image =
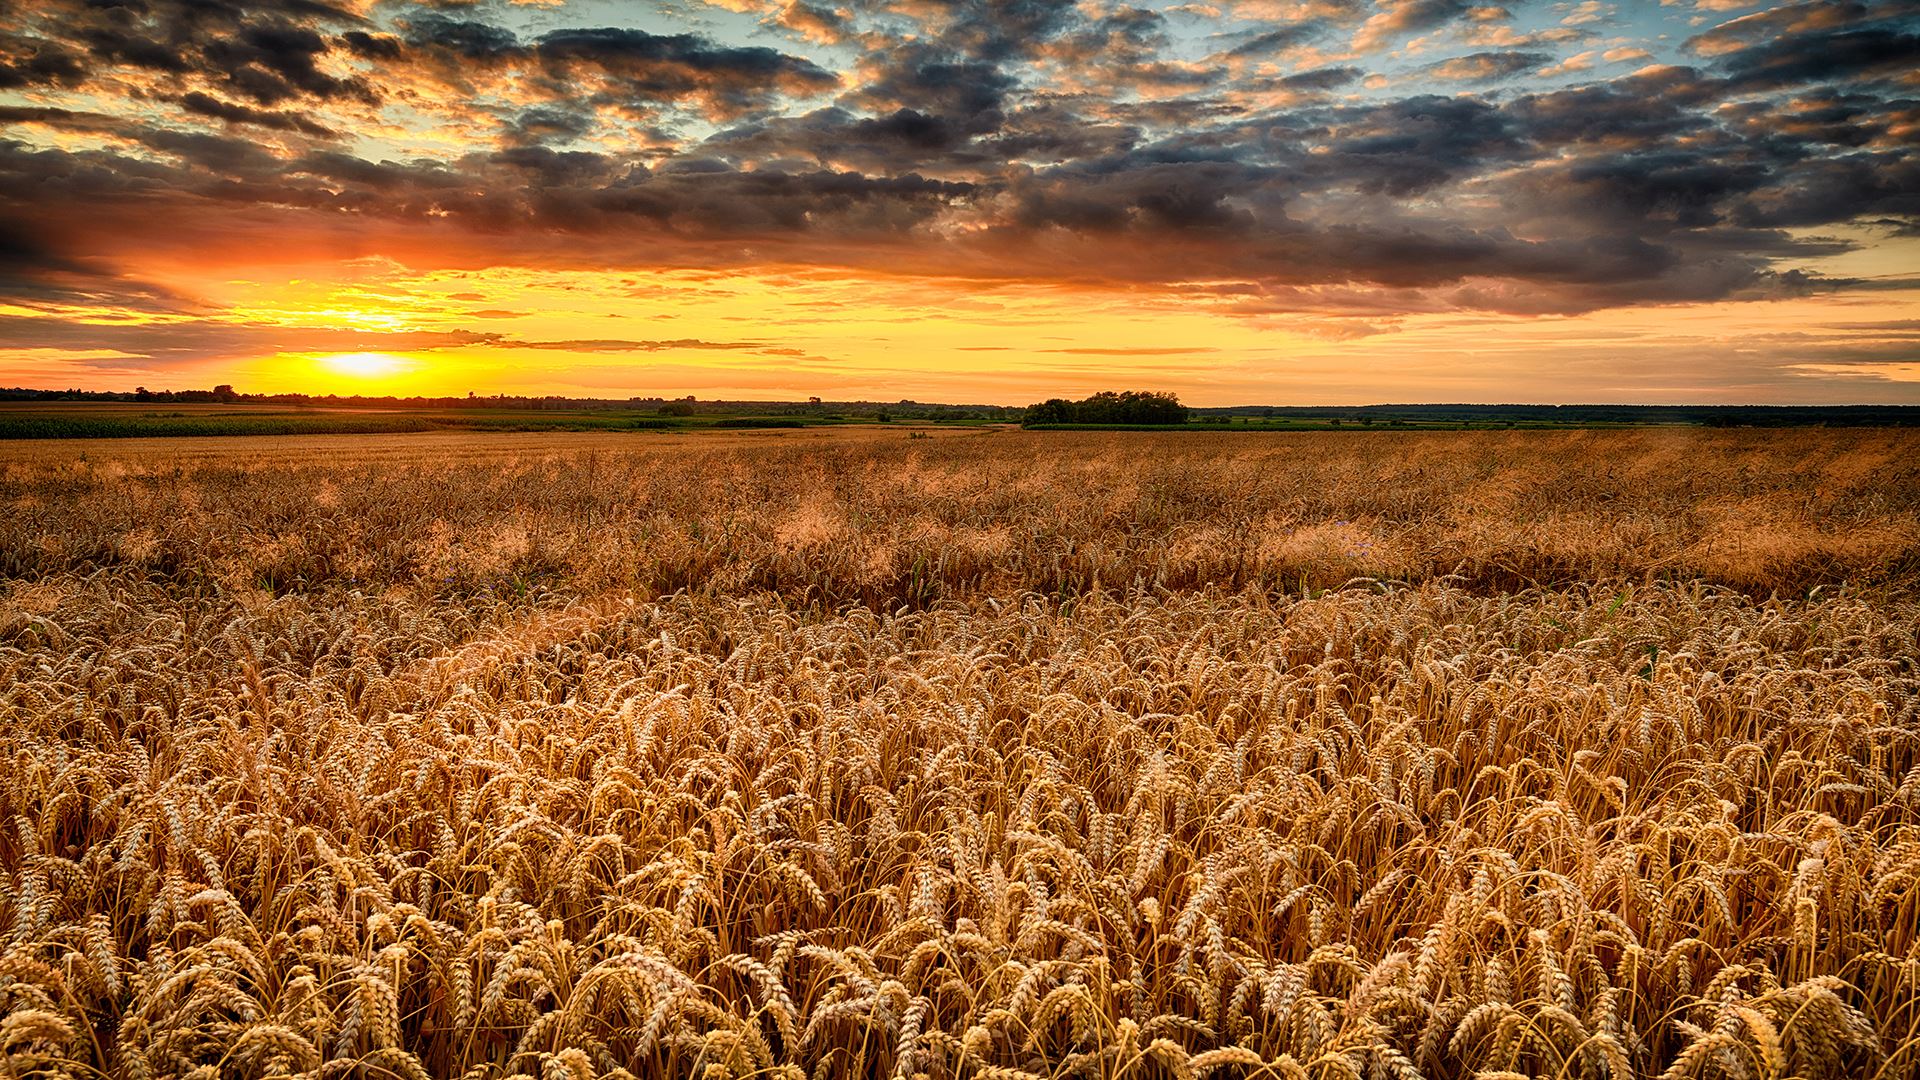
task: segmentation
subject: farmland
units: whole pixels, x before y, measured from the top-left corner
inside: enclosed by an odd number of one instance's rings
[[[141,405],[89,402],[0,402],[0,440],[245,437],[257,436],[366,435],[437,432],[651,432],[717,429],[782,429],[851,423],[845,415],[765,415],[750,408],[714,411],[703,415],[674,415],[643,409],[581,409],[365,407],[361,408],[274,405],[269,403],[229,405],[183,404]]]
[[[875,426],[686,434],[462,432],[11,442],[0,467],[0,1044],[14,1073],[127,1076],[689,1077],[1907,1077],[1920,1065],[1920,434],[1882,429],[1172,433],[934,429],[926,439]]]

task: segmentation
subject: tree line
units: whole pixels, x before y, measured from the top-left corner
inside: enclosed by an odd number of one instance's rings
[[[1063,424],[1176,425],[1188,423],[1189,410],[1174,394],[1143,391],[1103,391],[1078,401],[1055,398],[1029,406],[1023,418],[1023,426]]]

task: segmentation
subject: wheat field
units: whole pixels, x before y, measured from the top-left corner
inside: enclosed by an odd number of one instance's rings
[[[19,444],[0,466],[0,1048],[9,1077],[724,1077],[1831,1078],[1920,1075],[1920,436],[1887,431],[1199,434],[841,431],[829,434],[417,436]]]

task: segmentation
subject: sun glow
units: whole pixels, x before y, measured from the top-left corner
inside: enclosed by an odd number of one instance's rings
[[[361,379],[376,379],[389,377],[399,374],[411,366],[406,359],[388,353],[370,352],[337,354],[321,357],[319,363],[333,373]]]

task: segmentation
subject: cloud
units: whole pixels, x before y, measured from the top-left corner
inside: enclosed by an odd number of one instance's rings
[[[359,74],[330,71],[327,60],[334,47],[330,32],[362,21],[354,12],[329,4],[296,0],[274,4],[254,4],[216,0],[156,0],[139,4],[94,4],[68,0],[36,4],[40,35],[0,37],[0,86],[77,85],[104,68],[119,67],[174,82],[193,80],[261,106],[276,106],[296,99],[376,101],[372,85]]]
[[[285,353],[412,352],[440,348],[489,344],[495,337],[466,331],[419,331],[387,332],[331,327],[292,327],[204,318],[188,318],[159,322],[133,322],[107,325],[73,318],[0,315],[0,336],[16,349],[60,349],[97,354],[79,362],[88,366],[147,370],[197,365],[218,360],[245,360]]]
[[[0,90],[13,90],[31,87],[75,86],[83,81],[87,68],[82,54],[59,43],[16,35],[0,34]]]
[[[717,342],[691,338],[650,340],[610,339],[574,339],[530,341],[503,338],[482,343],[488,347],[598,353],[683,351],[692,350],[731,351],[764,350],[765,342]]]
[[[1476,8],[1464,0],[1384,0],[1379,11],[1364,22],[1353,39],[1353,48],[1363,52],[1377,50],[1411,34],[1432,30],[1454,20],[1468,17]]]
[[[1055,0],[935,0],[905,5],[801,0],[745,6],[780,48],[725,39],[721,21],[682,33],[602,24],[607,8],[529,13],[494,4],[145,0],[139,5],[32,0],[33,16],[0,35],[0,85],[31,90],[0,110],[0,214],[18,233],[0,291],[41,304],[185,305],[146,286],[143,266],[384,257],[459,266],[529,265],[595,268],[794,266],[1031,282],[1220,301],[1235,287],[1270,304],[1372,292],[1386,304],[1551,312],[1869,286],[1808,272],[1855,241],[1820,241],[1816,232],[1872,222],[1881,236],[1920,229],[1915,4],[1813,0],[1727,20],[1688,39],[1689,62],[1597,77],[1594,66],[1652,60],[1653,37],[1600,39],[1583,25],[1609,15],[1600,3],[1565,4],[1554,27],[1496,5],[1426,0],[1243,3],[1225,27],[1206,14]],[[646,351],[649,338],[562,341],[569,351]],[[270,334],[206,331],[264,349]]]
[[[1612,16],[1614,9],[1612,5],[1604,3],[1599,0],[1582,0],[1566,7],[1566,13],[1561,20],[1563,25],[1572,26],[1580,26],[1603,22]]]
[[[774,19],[775,24],[793,32],[807,41],[825,45],[843,44],[854,37],[855,31],[851,13],[845,10],[795,0],[781,9]]]
[[[1782,5],[1725,22],[1686,41],[1687,50],[1712,60],[1736,88],[1749,91],[1812,82],[1871,79],[1900,80],[1920,64],[1920,5],[1907,0],[1870,4],[1847,0],[1813,0],[1805,3]]]
[[[1505,79],[1529,70],[1541,67],[1553,59],[1550,54],[1534,52],[1479,52],[1430,65],[1426,71],[1431,77],[1447,81],[1488,82]]]
[[[179,103],[189,113],[235,124],[256,126],[276,130],[302,133],[325,139],[339,138],[338,132],[304,114],[294,111],[270,111],[218,99],[200,91],[191,91],[180,98]]]
[[[1592,69],[1595,52],[1590,50],[1567,57],[1559,62],[1539,69],[1538,74],[1544,78],[1551,78],[1582,73]]]
[[[1220,352],[1217,348],[1202,346],[1173,346],[1169,347],[1144,346],[1140,347],[1087,347],[1041,348],[1032,351],[1044,353],[1102,356],[1178,356]]]
[[[1909,75],[1920,62],[1920,34],[1885,26],[1852,30],[1793,34],[1722,55],[1719,65],[1738,87],[1755,88],[1881,75]]]
[[[189,310],[191,302],[162,286],[132,278],[104,262],[64,255],[47,242],[31,223],[0,217],[0,299],[28,309],[74,310],[100,309],[129,314],[168,313]]]
[[[1237,41],[1225,53],[1231,57],[1262,57],[1294,48],[1324,35],[1327,29],[1323,23],[1303,21],[1259,30],[1242,32],[1230,36]]]

